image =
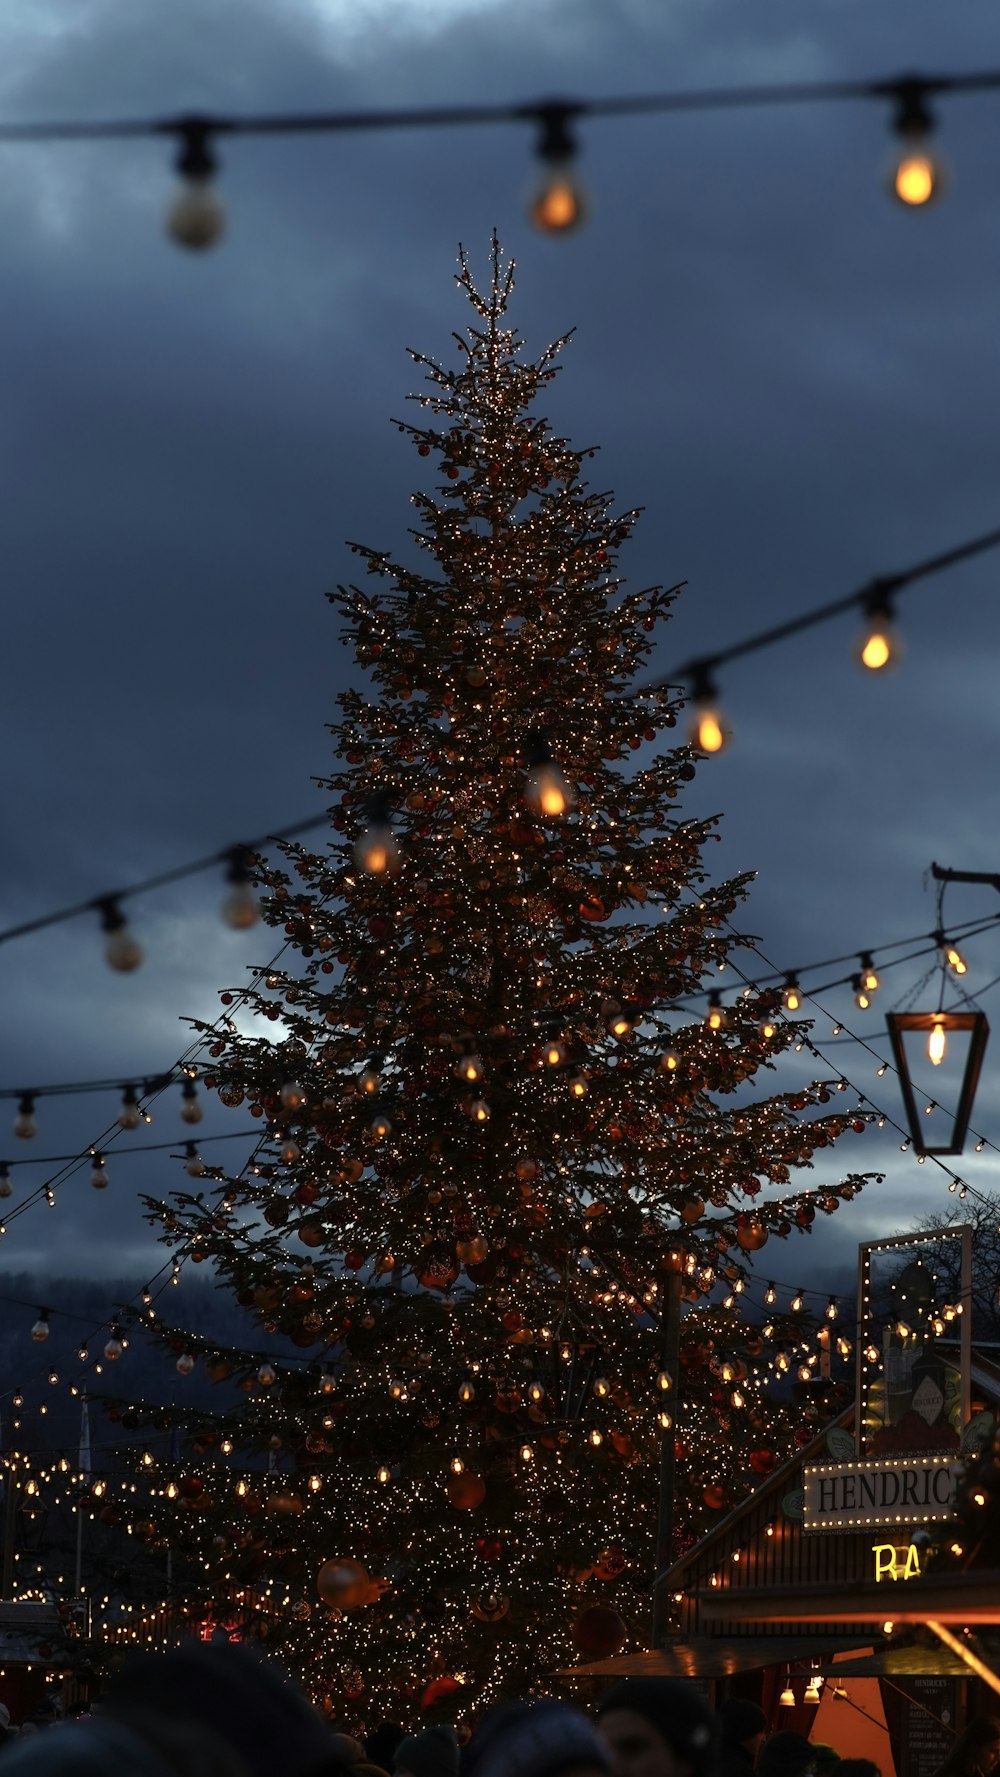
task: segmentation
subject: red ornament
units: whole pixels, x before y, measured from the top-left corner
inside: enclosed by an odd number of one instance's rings
[[[579,1613],[569,1627],[574,1644],[583,1656],[592,1659],[610,1658],[619,1652],[624,1645],[628,1635],[627,1625],[617,1612],[605,1606],[590,1606]]]
[[[450,1503],[458,1510],[476,1510],[483,1502],[486,1495],[486,1483],[480,1475],[471,1471],[464,1471],[458,1474],[450,1475],[446,1485],[446,1490]]]
[[[776,1457],[773,1451],[766,1449],[759,1449],[751,1452],[748,1459],[750,1467],[755,1474],[762,1476],[769,1475],[775,1467]]]

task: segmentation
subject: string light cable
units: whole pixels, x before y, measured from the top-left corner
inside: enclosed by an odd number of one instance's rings
[[[940,194],[946,182],[931,143],[935,122],[930,101],[1000,88],[1000,70],[980,70],[948,74],[905,73],[881,78],[776,84],[614,96],[537,98],[514,103],[445,105],[362,111],[330,111],[237,115],[194,113],[151,118],[8,123],[0,127],[0,143],[31,144],[169,139],[174,143],[179,188],[166,218],[169,232],[180,245],[198,250],[212,245],[225,233],[225,213],[213,183],[218,166],[215,148],[218,138],[337,135],[392,130],[530,124],[536,129],[536,152],[548,176],[528,207],[533,220],[547,232],[564,232],[580,222],[585,208],[576,191],[573,173],[578,125],[594,119],[859,101],[892,106],[891,127],[899,143],[888,189],[903,205],[918,209]]]
[[[908,1151],[911,1145],[911,1135],[894,1117],[878,1105],[844,1074],[840,1071],[838,1082],[839,1089],[852,1091],[858,1098],[858,1111],[867,1121],[878,1120],[880,1127],[887,1125],[903,1138],[900,1151]],[[985,1207],[989,1206],[988,1199],[934,1155],[917,1155],[918,1165],[930,1161],[949,1179],[949,1192],[958,1192],[963,1199],[968,1196]],[[867,1041],[841,1024],[840,1029],[879,1063],[879,1077],[887,1071],[898,1072],[890,1063],[885,1061]],[[811,1038],[803,1032],[800,1045],[815,1059],[831,1069],[836,1074],[838,1070],[833,1062]],[[823,1017],[830,1018],[829,1012],[810,993],[802,993]],[[753,991],[753,983],[736,964],[730,963],[746,988]],[[750,947],[769,968],[774,968],[771,960],[760,951],[759,946],[751,941]],[[996,1150],[994,1144],[979,1136],[979,1142]],[[735,932],[729,920],[726,924]]]
[[[716,651],[691,657],[670,673],[649,682],[623,698],[643,697],[685,684],[694,703],[693,738],[704,752],[715,753],[723,749],[729,731],[716,703],[716,674],[722,665],[773,646],[856,608],[866,619],[867,637],[861,648],[861,662],[874,672],[889,667],[896,651],[888,637],[895,600],[917,582],[1000,545],[1000,529],[994,530],[891,574],[876,577],[857,590],[754,633],[735,644]],[[883,646],[874,650],[874,637],[880,638]]]

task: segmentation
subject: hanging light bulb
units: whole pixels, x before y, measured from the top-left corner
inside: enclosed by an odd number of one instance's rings
[[[936,1021],[932,1026],[929,1032],[927,1046],[928,1057],[932,1064],[936,1066],[940,1065],[945,1055],[947,1041],[945,1028],[942,1022]]]
[[[546,233],[566,233],[580,225],[587,213],[586,195],[575,173],[577,146],[569,125],[575,107],[552,103],[536,113],[541,128],[536,152],[543,165],[542,177],[529,201],[528,212],[530,219],[539,230]]]
[[[475,1389],[473,1384],[468,1380],[464,1380],[460,1385],[458,1391],[458,1399],[461,1405],[469,1405],[475,1400]]]
[[[545,1387],[537,1378],[530,1383],[528,1390],[529,1400],[535,1404],[539,1404],[545,1400]]]
[[[38,1316],[31,1328],[31,1339],[36,1342],[45,1342],[50,1336],[49,1312],[47,1308],[39,1308]]]
[[[392,1131],[393,1125],[387,1115],[379,1110],[373,1117],[369,1125],[372,1135],[379,1140],[386,1138]]]
[[[790,973],[786,977],[783,992],[784,1003],[787,1010],[794,1012],[801,1008],[801,991],[797,975]]]
[[[133,1130],[137,1128],[142,1120],[134,1085],[126,1084],[123,1089],[122,1102],[117,1121],[121,1128],[127,1130]]]
[[[8,1163],[2,1162],[0,1165],[0,1199],[5,1199],[11,1197],[13,1190],[13,1186],[11,1181]]]
[[[104,1158],[100,1153],[93,1153],[89,1181],[93,1188],[102,1190],[108,1186],[108,1179]]]
[[[663,1069],[669,1073],[676,1072],[679,1066],[679,1058],[675,1051],[667,1050],[662,1057],[660,1064]]]
[[[941,962],[951,968],[956,975],[961,976],[968,972],[968,966],[959,950],[945,935],[942,929],[938,929],[934,935],[938,945]]]
[[[770,1282],[767,1286],[764,1297],[764,1301],[766,1305],[770,1306],[774,1304],[776,1300],[776,1289],[774,1283]]]
[[[592,1388],[594,1395],[598,1398],[603,1399],[609,1397],[611,1386],[609,1380],[605,1375],[600,1373],[593,1379]]]
[[[230,852],[226,872],[226,880],[230,888],[221,909],[224,922],[234,930],[246,930],[251,928],[259,921],[260,913],[258,901],[253,889],[253,880],[249,864],[250,854],[241,847],[236,847]]]
[[[566,1047],[557,1030],[547,1038],[543,1048],[543,1058],[547,1066],[556,1067],[562,1065],[566,1058]]]
[[[185,1157],[184,1168],[186,1173],[192,1177],[204,1177],[206,1172],[206,1165],[197,1148],[196,1144],[192,1141],[188,1141],[185,1145]]]
[[[126,1346],[121,1333],[121,1329],[116,1322],[112,1327],[110,1336],[104,1347],[104,1356],[107,1361],[114,1362],[120,1359]]]
[[[807,1704],[818,1704],[820,1700],[820,1692],[819,1687],[822,1681],[816,1673],[811,1673],[806,1687],[803,1694],[803,1702]]]
[[[366,807],[367,825],[354,846],[354,858],[358,867],[366,873],[374,875],[392,874],[400,868],[401,854],[391,824],[391,805],[386,791],[378,791],[369,797]]]
[[[636,1025],[638,1018],[638,1009],[630,1003],[611,1011],[606,1021],[606,1026],[608,1033],[620,1041],[624,1041],[630,1036]]]
[[[926,92],[919,80],[902,81],[896,89],[897,107],[893,127],[902,145],[893,156],[889,177],[889,188],[892,195],[907,208],[922,208],[941,195],[946,183],[943,165],[931,149],[930,140],[934,127],[934,119],[927,103]]]
[[[183,1082],[181,1093],[180,1118],[186,1125],[194,1125],[200,1123],[203,1117],[203,1110],[194,1081],[189,1078]]]
[[[457,1077],[469,1083],[477,1083],[483,1078],[485,1069],[481,1058],[474,1047],[470,1045],[463,1052],[455,1066],[454,1072]]]
[[[490,1119],[491,1111],[488,1102],[482,1098],[476,1098],[471,1104],[469,1113],[473,1120],[482,1123]]]
[[[381,1072],[382,1056],[373,1056],[366,1063],[358,1075],[357,1088],[360,1093],[371,1096],[377,1092],[381,1083]]]
[[[870,1007],[871,1001],[860,974],[855,974],[851,981],[855,1005],[862,1010],[866,1010]]]
[[[131,972],[140,966],[143,960],[144,952],[130,930],[117,900],[110,898],[99,903],[101,928],[106,937],[104,956],[110,967],[119,972]]]
[[[38,1131],[38,1125],[35,1113],[35,1095],[31,1093],[21,1094],[19,1101],[18,1114],[13,1125],[13,1133],[18,1139],[27,1140],[34,1138]]]
[[[900,657],[901,647],[894,625],[894,614],[890,591],[877,583],[864,598],[865,624],[858,647],[858,657],[861,664],[870,671],[880,671],[896,663]]]
[[[791,1686],[790,1679],[786,1674],[786,1681],[785,1686],[781,1692],[778,1701],[780,1707],[786,1707],[790,1708],[795,1706],[796,1702],[794,1691]]]
[[[721,999],[717,990],[713,990],[710,994],[704,1022],[709,1030],[718,1031],[724,1027],[726,1020],[726,1015],[721,1003]]]
[[[794,1313],[801,1312],[803,1305],[803,1294],[801,1290],[797,1290],[790,1303],[790,1311]]]
[[[193,1353],[189,1352],[183,1352],[178,1356],[175,1366],[176,1372],[180,1375],[185,1377],[191,1375],[195,1367],[195,1357]]]
[[[554,758],[545,735],[538,734],[531,738],[526,749],[526,759],[528,770],[524,791],[524,802],[534,813],[546,819],[556,819],[568,813],[575,805],[575,792]]]
[[[211,181],[218,165],[212,148],[210,127],[203,119],[191,118],[184,121],[175,167],[182,181],[167,213],[167,230],[176,243],[192,250],[202,250],[216,243],[225,232],[226,219],[224,207]]]
[[[260,1365],[257,1378],[262,1387],[269,1387],[273,1386],[277,1379],[277,1371],[274,1365],[267,1361]]]
[[[585,1096],[588,1090],[587,1078],[582,1071],[577,1071],[569,1076],[567,1083],[572,1096],[579,1098]]]
[[[879,988],[879,978],[873,963],[872,952],[862,952],[860,959],[861,967],[861,985],[869,995],[874,993]]]
[[[689,727],[689,737],[692,744],[707,754],[717,754],[727,746],[731,737],[728,726],[718,706],[715,683],[708,667],[699,663],[694,666],[691,672],[690,694],[692,711]]]
[[[771,1017],[766,1017],[759,1022],[758,1027],[760,1034],[765,1040],[769,1040],[774,1037],[777,1031],[777,1025]]]

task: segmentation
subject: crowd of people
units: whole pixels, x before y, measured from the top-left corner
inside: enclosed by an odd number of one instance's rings
[[[189,1644],[162,1654],[134,1654],[108,1680],[92,1713],[29,1733],[15,1731],[0,1703],[0,1746],[5,1777],[884,1777],[875,1762],[839,1757],[834,1749],[789,1730],[772,1731],[763,1710],[751,1700],[732,1697],[713,1712],[693,1683],[653,1677],[626,1677],[613,1685],[590,1713],[553,1697],[506,1703],[488,1711],[469,1734],[439,1723],[410,1735],[386,1723],[364,1744],[328,1723],[278,1667],[243,1646]],[[937,1777],[1000,1777],[1000,1722],[988,1716],[973,1717]]]

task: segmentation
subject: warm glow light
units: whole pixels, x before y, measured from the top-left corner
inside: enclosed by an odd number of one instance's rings
[[[726,746],[727,738],[719,712],[711,708],[705,708],[698,711],[695,718],[692,737],[695,743],[700,749],[709,754],[721,752]]]
[[[530,216],[535,226],[543,232],[556,233],[569,231],[580,225],[584,219],[586,210],[582,189],[565,170],[553,170],[547,175],[530,206]]]
[[[929,1059],[934,1066],[939,1065],[943,1059],[946,1051],[946,1032],[944,1026],[936,1022],[931,1029],[928,1038],[927,1050]]]
[[[926,153],[918,152],[905,154],[896,167],[893,185],[895,194],[902,203],[913,208],[927,204],[935,195],[939,184],[939,174],[934,162]]]
[[[889,639],[882,631],[877,630],[871,633],[863,645],[861,652],[862,663],[870,670],[879,670],[885,667],[891,659],[892,651]]]

